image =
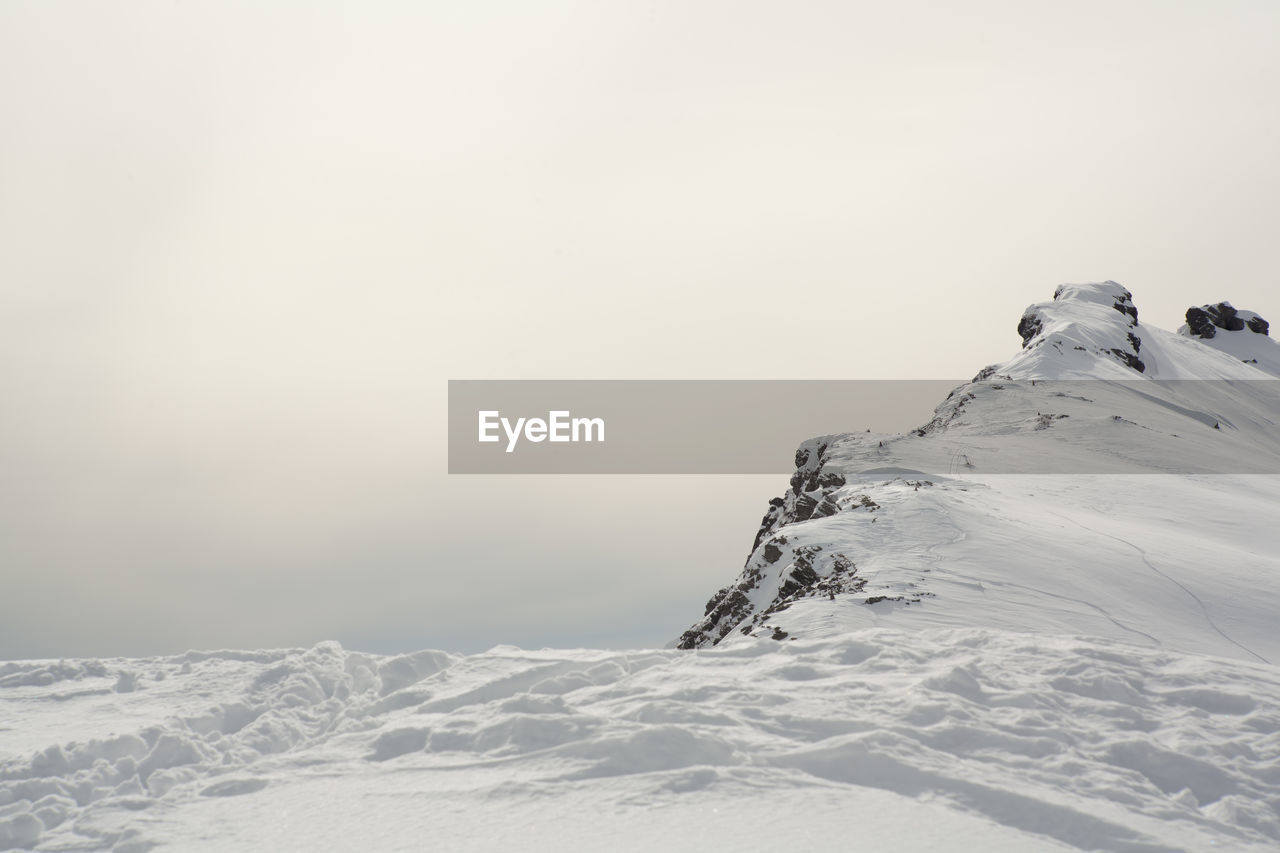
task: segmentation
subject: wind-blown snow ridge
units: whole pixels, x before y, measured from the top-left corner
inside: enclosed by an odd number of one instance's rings
[[[471,657],[429,652],[390,658],[345,651],[335,644],[285,652],[8,664],[0,671],[0,845],[39,850],[406,849],[708,849],[846,849],[852,836],[874,849],[1127,850],[1272,849],[1280,840],[1280,676],[1274,668],[1098,640],[967,629],[913,633],[879,629],[799,642],[756,640],[709,652],[523,651],[505,646]]]

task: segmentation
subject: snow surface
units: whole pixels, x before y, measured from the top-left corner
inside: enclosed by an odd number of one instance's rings
[[[909,435],[835,434],[803,443],[788,493],[771,504],[744,569],[679,641],[689,650],[521,650],[503,646],[469,657],[431,650],[393,658],[348,651],[330,642],[307,650],[192,652],[167,658],[0,662],[0,850],[711,850],[1240,851],[1280,849],[1280,419],[1280,349],[1267,335],[1222,332],[1209,341],[1149,328],[1120,284],[1065,285],[1022,317],[1023,350],[942,401],[931,421]]]
[[[1151,646],[1273,663],[1280,662],[1280,531],[1273,522],[1280,502],[1280,476],[1189,477],[1113,476],[894,477],[874,473],[850,480],[838,491],[840,502],[857,507],[829,517],[784,525],[753,554],[746,573],[761,570],[757,586],[745,592],[759,621],[742,623],[754,632],[782,631],[805,638],[865,627],[990,627],[1015,631],[1079,633]],[[867,582],[858,592],[835,595],[801,593],[778,606],[779,592],[808,553],[808,563],[819,577],[828,578],[838,560],[853,564],[850,573]],[[782,538],[780,558],[769,564],[765,549]],[[857,506],[864,495],[873,500],[874,507]]]
[[[508,849],[731,850],[1267,850],[1280,843],[1280,672],[1271,666],[1098,639],[969,628],[912,632],[872,629],[792,643],[752,638],[704,652],[492,649],[470,657],[427,652],[393,658],[350,652],[330,642],[305,651],[195,653],[163,658],[11,663],[0,668],[0,845],[45,850],[329,850]]]

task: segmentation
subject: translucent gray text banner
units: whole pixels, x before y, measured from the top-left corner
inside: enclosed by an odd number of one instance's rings
[[[453,474],[755,474],[792,472],[800,444],[820,436],[827,455],[847,469],[897,467],[933,474],[1203,473],[1208,474],[1280,473],[1280,381],[1190,380],[1153,381],[1018,381],[995,377],[975,384],[957,380],[450,380],[449,384],[449,471]]]

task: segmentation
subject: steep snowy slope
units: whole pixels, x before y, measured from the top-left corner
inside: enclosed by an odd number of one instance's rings
[[[771,503],[742,574],[708,602],[704,617],[678,640],[681,647],[694,648],[745,635],[810,637],[870,626],[909,628],[978,626],[1013,630],[1077,633],[1259,661],[1280,661],[1280,534],[1274,522],[1280,503],[1280,350],[1261,320],[1207,340],[1141,325],[1131,295],[1114,282],[1059,287],[1052,302],[1030,306],[1018,325],[1024,349],[1005,364],[988,367],[939,406],[932,420],[908,435],[849,434],[816,438],[801,445],[789,492]]]

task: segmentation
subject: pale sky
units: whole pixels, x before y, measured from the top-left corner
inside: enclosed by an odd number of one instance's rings
[[[661,644],[679,634],[740,567],[768,499],[786,489],[785,477],[450,477],[445,474],[445,397],[448,378],[964,378],[1017,350],[1017,317],[1061,282],[1115,279],[1133,290],[1142,321],[1175,329],[1188,305],[1227,299],[1276,321],[1280,216],[1280,4],[1259,2],[547,3],[44,2],[0,4],[0,658],[178,652],[190,647],[300,645],[334,637],[355,648]]]

